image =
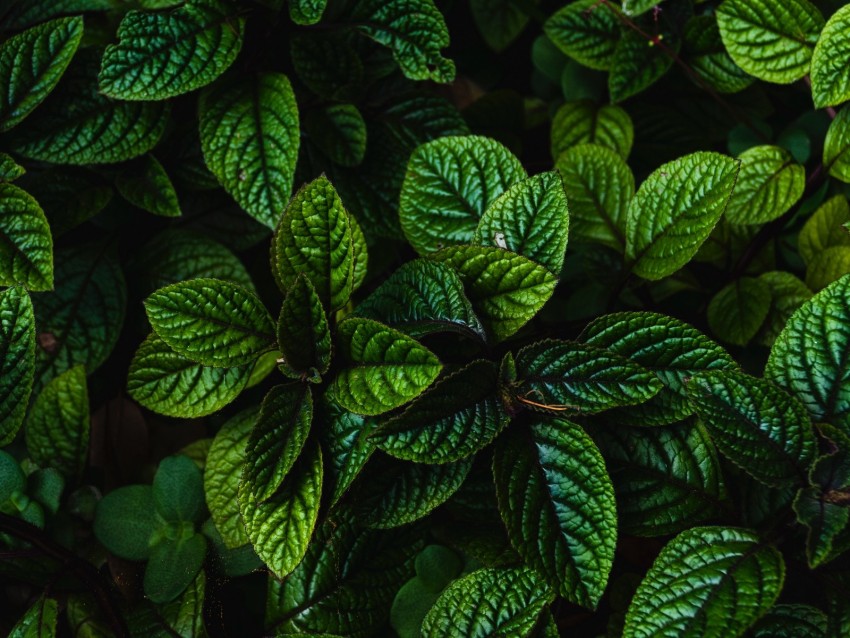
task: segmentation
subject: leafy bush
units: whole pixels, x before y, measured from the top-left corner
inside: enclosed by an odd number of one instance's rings
[[[843,637],[850,631],[850,105],[850,4],[806,0],[469,0],[10,0],[0,7],[0,358],[0,625],[14,636],[380,636]]]

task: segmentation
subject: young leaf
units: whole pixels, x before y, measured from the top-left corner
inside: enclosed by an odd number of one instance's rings
[[[160,463],[153,480],[152,489],[155,510],[165,520],[173,523],[184,522],[199,523],[204,512],[203,479],[201,471],[191,459],[181,454],[164,458]]]
[[[93,531],[98,540],[112,553],[128,560],[145,560],[149,557],[151,549],[149,541],[161,523],[156,517],[151,515],[155,511],[152,489],[149,485],[130,485],[111,491],[98,502],[93,525]]]
[[[354,481],[370,458],[375,448],[375,442],[370,436],[375,427],[375,419],[364,417],[343,409],[326,393],[322,398],[320,406],[320,416],[323,426],[319,431],[322,440],[327,469],[330,471],[330,476],[326,476],[326,484],[330,482],[331,503],[336,504]]]
[[[573,236],[581,240],[598,242],[611,247],[621,253],[625,250],[626,217],[629,203],[635,192],[634,177],[631,170],[622,158],[610,149],[594,144],[579,144],[562,153],[557,159],[556,166],[563,180],[569,203]]]
[[[250,481],[242,480],[239,489],[239,504],[247,535],[258,555],[276,577],[282,578],[294,570],[306,553],[318,516],[323,478],[321,447],[311,444],[305,450],[277,493],[263,503],[258,501]]]
[[[151,333],[139,347],[130,365],[127,387],[128,394],[140,404],[157,413],[180,418],[195,418],[214,413],[233,401],[246,386],[251,372],[251,364],[235,367],[211,367],[197,363],[173,351],[157,333]]]
[[[522,256],[500,248],[477,246],[457,246],[444,249],[432,255],[433,260],[446,263],[458,271],[474,309],[495,341],[501,341],[512,335],[533,318],[551,296],[558,280],[551,272]]]
[[[628,157],[634,141],[634,130],[631,118],[625,110],[615,105],[598,105],[588,100],[566,102],[560,107],[553,118],[551,130],[551,151],[553,159],[557,161],[566,150],[581,144],[592,144],[606,147],[614,151],[624,159]]]
[[[476,136],[443,137],[418,147],[410,157],[400,196],[399,215],[401,226],[407,239],[417,252],[424,255],[449,245],[471,243],[480,219],[492,202],[513,184],[527,178],[527,174],[518,159],[506,148],[492,139]]]
[[[475,232],[473,243],[481,245],[503,248],[523,256],[543,266],[555,275],[559,274],[563,265],[568,240],[569,218],[568,204],[563,182],[557,172],[545,172],[513,185],[486,208]]]
[[[809,72],[809,65],[815,43],[825,22],[819,10],[807,0],[726,0],[718,7],[716,15],[721,36],[729,54],[738,66],[748,73],[764,81],[782,84],[789,84],[801,78]]]
[[[632,361],[598,348],[581,343],[550,339],[537,342],[522,349],[516,354],[516,369],[520,384],[517,390],[517,400],[524,403],[524,398],[535,403],[577,413],[591,414],[615,407],[642,403],[658,393],[663,385],[653,373]]]
[[[237,285],[217,279],[193,279],[162,288],[150,295],[145,301],[145,310],[155,332],[175,352],[204,365],[223,367],[234,367],[250,363],[274,344],[274,329],[272,319],[258,297]]]
[[[309,279],[302,275],[297,278],[285,297],[277,324],[277,343],[283,359],[281,369],[289,376],[296,378],[304,377],[312,380],[328,371],[331,359],[331,336],[326,315],[319,298]]]
[[[29,412],[25,428],[27,450],[34,461],[40,466],[55,468],[68,478],[77,479],[81,474],[87,460],[90,428],[89,401],[84,367],[79,365],[53,378],[37,396]]]
[[[850,142],[850,107],[845,107],[839,111],[837,116],[831,123],[824,139],[823,158],[823,164],[826,171],[833,177],[846,183],[850,183]]]
[[[164,168],[154,156],[146,155],[138,161],[136,165],[119,175],[115,181],[116,188],[123,198],[135,206],[156,215],[167,217],[179,217],[181,213],[176,191]]]
[[[443,592],[425,618],[422,627],[422,638],[448,638],[490,635],[497,636],[525,636],[530,635],[547,605],[552,601],[554,595],[534,570],[526,568],[509,569],[480,569],[455,581]]]
[[[850,233],[844,228],[844,224],[850,222],[850,207],[846,198],[842,195],[835,195],[819,206],[803,226],[798,237],[798,252],[807,265],[821,252],[831,247],[838,246],[850,246]]]
[[[509,419],[497,391],[497,370],[494,363],[478,359],[459,371],[442,379],[417,399],[401,414],[388,420],[372,435],[383,451],[398,458],[423,463],[444,463],[456,461],[475,453],[490,443],[508,423]]]
[[[318,23],[321,19],[327,5],[328,0],[289,0],[289,12],[291,20],[297,24],[304,25],[310,25]]]
[[[612,64],[617,44],[621,36],[620,24],[615,10],[605,5],[596,4],[596,0],[579,0],[566,5],[551,16],[544,25],[544,32],[561,51],[585,66],[599,70],[608,70]]]
[[[339,373],[331,386],[332,395],[343,408],[360,415],[378,415],[403,405],[423,392],[436,378],[442,369],[439,359],[429,350],[405,334],[369,319],[351,318],[341,323],[338,328],[339,350],[351,364]]]
[[[525,29],[529,21],[529,14],[521,7],[509,0],[470,0],[470,10],[478,30],[489,47],[498,52],[503,50],[511,44]]]
[[[739,636],[772,606],[782,589],[785,571],[782,555],[773,546],[762,544],[755,533],[746,529],[726,527],[697,527],[683,532],[668,543],[655,561],[638,588],[627,613],[623,638],[647,638],[658,635],[694,638],[705,638],[717,636]]]
[[[356,307],[354,315],[377,320],[416,338],[435,332],[456,331],[483,340],[485,336],[484,329],[464,293],[462,280],[450,266],[426,259],[417,259],[402,265],[379,287]]]
[[[226,0],[189,0],[186,4],[172,11],[162,12],[129,11],[118,26],[119,43],[106,46],[99,76],[100,91],[108,96],[124,100],[161,100],[188,92],[209,84],[226,70],[233,62],[241,49],[245,18],[235,18],[235,8]]]
[[[266,501],[273,496],[293,467],[305,444],[313,418],[313,403],[310,388],[305,384],[277,385],[269,391],[263,401],[260,412],[245,449],[245,468],[242,475],[242,481],[247,483],[255,499],[259,502]]]
[[[3,99],[0,103],[0,131],[6,131],[19,123],[44,100],[56,85],[68,66],[80,42],[83,32],[83,20],[81,16],[58,19],[38,25],[8,39],[0,47],[0,85],[5,86]]]
[[[230,82],[218,84],[203,92],[199,99],[200,138],[204,159],[208,167],[225,189],[247,213],[266,226],[273,227],[278,223],[280,214],[290,197],[299,145],[299,115],[294,93],[287,77],[279,73],[262,73]]]
[[[613,561],[617,535],[617,521],[613,487],[598,449],[582,428],[568,421],[536,419],[526,432],[515,427],[497,441],[493,464],[499,508],[513,546],[527,564],[542,573],[558,594],[579,605],[595,609],[605,588]]]
[[[45,291],[53,289],[53,241],[48,223],[43,211],[35,199],[23,190],[13,185],[0,183],[0,285],[21,285],[32,291]]]
[[[712,298],[707,310],[707,319],[712,331],[723,341],[740,346],[746,345],[758,332],[764,323],[770,310],[771,292],[768,283],[759,278],[742,277],[722,289]]]
[[[191,584],[201,569],[207,550],[207,541],[201,533],[195,533],[188,537],[165,538],[153,546],[145,569],[144,588],[145,593],[153,602],[161,604],[174,600]]]
[[[738,93],[754,83],[755,79],[740,68],[732,59],[724,47],[715,15],[695,15],[685,24],[683,57],[700,78],[720,93]]]
[[[12,287],[0,292],[0,374],[0,446],[5,446],[13,441],[24,419],[32,388],[35,363],[35,321],[32,304],[28,294],[21,287]]]
[[[736,184],[725,213],[726,219],[735,224],[763,224],[779,217],[788,210],[802,197],[805,187],[805,169],[795,161],[789,152],[779,147],[766,145],[750,148],[739,155],[741,166]]]
[[[769,485],[773,485],[802,480],[815,457],[816,445],[810,421],[803,405],[796,399],[769,381],[730,371],[711,371],[696,374],[687,385],[689,397],[716,444],[723,454],[755,478]]]
[[[352,104],[335,104],[322,109],[309,111],[305,117],[304,128],[311,141],[336,164],[347,167],[355,167],[362,163],[365,156],[367,145],[367,126],[358,108]]]
[[[15,161],[12,157],[5,153],[0,152],[0,183],[7,182],[11,182],[19,178],[25,174],[26,170]]]
[[[350,218],[333,186],[323,175],[299,189],[288,205],[272,240],[271,260],[273,273],[280,289],[285,293],[291,288],[300,274],[306,273],[328,311],[338,310],[347,303],[353,288],[354,251]]]
[[[819,109],[829,106],[836,106],[850,99],[850,71],[841,61],[850,58],[850,40],[846,37],[850,27],[850,6],[845,6],[839,8],[830,18],[818,37],[811,60],[811,81],[812,95],[815,107]]]
[[[54,598],[41,597],[32,605],[8,634],[8,638],[55,638],[58,625],[58,603]]]
[[[627,256],[634,262],[632,268],[636,274],[646,279],[657,280],[673,274],[692,258],[722,215],[734,188],[740,162],[721,154],[710,152],[697,152],[664,164],[644,180],[628,207],[626,244]]]

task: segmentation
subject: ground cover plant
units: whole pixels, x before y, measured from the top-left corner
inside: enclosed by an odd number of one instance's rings
[[[11,636],[396,636],[404,638],[503,636],[834,638],[850,636],[850,105],[850,5],[830,0],[454,0],[8,0],[0,6],[0,424],[0,628]]]

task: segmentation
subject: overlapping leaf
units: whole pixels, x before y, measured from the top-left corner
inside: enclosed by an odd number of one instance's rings
[[[181,213],[179,202],[173,185],[165,170],[156,158],[150,154],[139,160],[137,164],[116,178],[115,185],[119,193],[131,204],[156,215],[167,217],[178,217]]]
[[[823,163],[824,167],[830,175],[846,183],[850,183],[850,108],[846,107],[840,111],[829,127],[824,140],[823,157]]]
[[[850,7],[842,6],[831,16],[818,37],[811,60],[811,80],[813,101],[816,108],[838,105],[850,99],[850,69],[841,62],[850,56],[850,42],[847,37],[847,33],[850,28]]]
[[[7,445],[14,439],[24,419],[32,387],[35,363],[35,320],[31,301],[26,291],[19,287],[12,287],[0,292],[0,445]]]
[[[806,180],[804,168],[796,162],[788,151],[779,147],[766,145],[750,148],[739,155],[741,166],[736,184],[728,204],[725,215],[728,220],[735,224],[763,224],[779,217],[789,209],[802,197]]]
[[[312,380],[318,375],[325,374],[330,366],[331,352],[331,336],[326,315],[318,295],[307,277],[299,276],[285,297],[277,324],[277,343],[283,359],[281,366],[288,376],[308,378]]]
[[[563,152],[578,144],[592,144],[610,148],[625,159],[629,155],[634,139],[634,131],[631,118],[625,110],[615,105],[598,105],[586,100],[567,102],[560,107],[553,118],[551,130],[551,151],[553,159],[557,161]]]
[[[21,285],[33,291],[44,291],[53,289],[53,241],[47,220],[37,201],[25,191],[13,185],[0,183],[0,285]]]
[[[746,345],[759,331],[768,315],[772,296],[770,286],[761,278],[743,277],[725,286],[711,299],[707,311],[708,323],[712,330],[722,341],[741,346]]]
[[[621,35],[620,23],[614,10],[603,4],[597,4],[595,0],[579,0],[568,4],[553,14],[544,25],[544,31],[551,41],[563,52],[583,65],[597,70],[606,70],[611,67],[616,47]]]

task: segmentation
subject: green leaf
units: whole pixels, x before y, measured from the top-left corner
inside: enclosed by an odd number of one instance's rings
[[[282,357],[281,369],[290,377],[312,379],[327,372],[331,361],[331,336],[327,318],[318,295],[307,277],[302,275],[297,278],[285,297],[277,324],[277,341]]]
[[[88,452],[90,427],[89,404],[84,366],[78,365],[52,379],[35,399],[28,415],[25,430],[27,450],[34,461],[42,467],[53,467],[72,479],[80,476],[86,463]]]
[[[738,66],[748,73],[764,81],[782,84],[789,84],[801,78],[809,72],[809,65],[815,43],[825,22],[819,10],[807,0],[725,0],[717,9],[717,20],[723,42],[729,54]]]
[[[118,44],[108,45],[104,53],[99,78],[101,92],[108,96],[125,100],[161,100],[192,91],[208,84],[220,75],[233,63],[241,48],[245,18],[235,18],[235,8],[224,0],[189,0],[186,4],[172,11],[162,12],[129,11],[118,26]]]
[[[26,170],[15,161],[12,157],[5,153],[0,152],[0,183],[5,182],[12,182],[25,174]]]
[[[358,290],[365,282],[368,271],[369,258],[368,255],[368,245],[364,234],[357,220],[353,216],[349,216],[349,220],[351,228],[353,257],[352,276],[352,293]]]
[[[755,478],[769,485],[774,485],[803,480],[816,452],[816,444],[809,418],[802,403],[769,381],[733,371],[711,371],[696,374],[687,385],[689,397],[720,451],[733,462]]]
[[[393,56],[405,76],[412,80],[430,80],[443,83],[451,82],[455,76],[455,64],[442,56],[441,50],[449,45],[449,35],[443,16],[431,0],[358,0],[351,16],[359,31],[380,44],[392,50]]]
[[[644,181],[631,201],[627,213],[627,256],[634,262],[632,268],[636,274],[646,279],[657,280],[673,274],[690,261],[722,215],[732,193],[741,162],[720,154],[711,152],[697,152],[664,164]]]
[[[634,131],[631,118],[625,110],[615,105],[598,105],[588,100],[568,101],[560,107],[553,118],[551,130],[551,151],[553,159],[558,161],[562,153],[574,146],[582,144],[592,144],[606,147],[614,151],[624,159],[628,157],[634,141]]]
[[[742,528],[700,527],[685,531],[669,542],[661,552],[637,590],[628,610],[623,638],[641,638],[655,636],[702,638],[740,635],[773,605],[782,587],[785,570],[781,554],[771,546],[762,544],[754,532]]]
[[[272,319],[259,298],[249,291],[233,283],[214,279],[193,279],[161,288],[145,299],[145,310],[155,332],[175,352],[204,365],[224,367],[233,367],[253,362],[259,355],[271,348],[274,340]]]
[[[156,215],[167,217],[179,217],[181,213],[176,191],[170,179],[159,161],[153,155],[146,155],[138,161],[135,165],[119,175],[115,181],[116,188],[123,198],[135,206]]]
[[[7,638],[55,638],[58,624],[58,602],[52,598],[41,597],[31,606],[10,632]]]
[[[93,530],[96,537],[111,553],[128,560],[146,560],[151,552],[149,541],[162,522],[151,514],[155,511],[152,487],[145,485],[130,485],[111,491],[98,503],[93,524]]]
[[[707,310],[707,319],[712,331],[723,341],[740,346],[745,346],[759,331],[768,316],[771,300],[771,289],[765,281],[759,278],[741,277],[723,288],[712,298]]]
[[[276,577],[282,578],[294,570],[306,553],[318,516],[322,486],[322,456],[320,446],[311,444],[305,450],[277,493],[265,502],[259,502],[249,481],[243,479],[239,488],[239,504],[247,535],[258,555]]]
[[[202,93],[199,100],[200,137],[204,159],[208,167],[225,189],[246,212],[266,226],[273,227],[278,223],[280,212],[290,199],[299,145],[299,115],[294,93],[287,77],[279,73],[262,73],[253,76],[215,85]]]
[[[293,33],[290,42],[290,53],[295,73],[304,85],[319,96],[332,100],[350,101],[361,94],[364,81],[364,63],[353,45],[352,38],[346,34],[328,31],[313,31],[309,33]]]
[[[331,386],[330,391],[342,407],[352,412],[363,415],[378,415],[401,406],[422,393],[436,378],[442,369],[439,359],[429,350],[410,337],[401,332],[369,319],[351,318],[338,325],[339,350],[348,360],[349,366],[340,371]]]
[[[622,5],[623,13],[629,16],[638,16],[660,5],[665,0],[623,0]]]
[[[206,539],[198,532],[186,538],[170,539],[162,540],[152,548],[145,571],[144,584],[145,594],[155,603],[167,603],[178,597],[193,581],[201,569],[206,553],[207,546]]]
[[[79,364],[85,365],[87,374],[94,372],[106,359],[117,342],[123,324],[126,300],[126,286],[120,267],[111,250],[106,247],[96,250],[90,246],[73,246],[57,252],[55,256],[55,291],[37,296],[33,301],[36,319],[38,350],[37,348],[35,386],[39,387],[52,377]]]
[[[614,491],[602,457],[592,440],[579,426],[568,421],[536,419],[525,432],[515,427],[497,441],[493,464],[499,508],[513,546],[527,564],[542,573],[559,594],[571,602],[594,609],[604,591],[613,560],[617,534],[617,521]]]
[[[498,52],[503,50],[519,37],[526,27],[529,21],[529,12],[512,0],[470,0],[470,10],[474,21],[478,30],[489,47]],[[532,5],[536,4],[535,0]]]
[[[296,23],[302,25],[310,25],[318,23],[321,19],[327,5],[327,0],[289,0],[289,12],[291,20]]]
[[[833,502],[823,494],[822,490],[818,485],[799,489],[793,504],[793,509],[799,522],[807,528],[806,553],[809,566],[813,569],[833,558],[831,554],[835,540],[847,527],[850,517],[850,509],[840,502]]]
[[[400,197],[399,214],[401,226],[407,239],[417,252],[424,255],[449,245],[470,243],[482,216],[491,203],[512,185],[526,178],[527,174],[518,159],[506,148],[494,140],[477,136],[452,136],[441,138],[420,146],[411,154]]]
[[[664,50],[647,37],[646,32],[640,33],[626,28],[617,44],[610,65],[610,72],[608,78],[608,89],[612,102],[620,102],[643,91],[661,78],[673,66],[673,59],[678,53],[681,43],[678,33],[663,19],[659,22],[643,20],[643,27],[652,31],[652,37],[658,39]]]
[[[456,461],[473,454],[488,445],[507,425],[510,418],[502,405],[497,386],[498,378],[495,363],[478,359],[460,370],[438,381],[431,390],[427,391],[406,408],[404,412],[384,423],[373,435],[382,450],[397,458],[424,463],[444,463]]]
[[[83,21],[81,16],[50,21],[31,28],[6,40],[0,47],[0,83],[5,87],[3,99],[0,103],[0,131],[6,131],[19,123],[37,107],[54,88],[67,68],[80,42],[83,32]]]
[[[303,273],[307,275],[328,310],[332,311],[343,307],[347,302],[353,289],[354,249],[350,218],[333,186],[327,178],[323,176],[301,187],[289,203],[272,240],[271,260],[273,273],[281,291],[285,293],[290,289],[299,275]]]
[[[556,275],[561,271],[568,242],[569,214],[566,194],[560,175],[556,172],[545,172],[517,183],[512,186],[488,206],[481,218],[473,238],[475,244],[503,248],[523,256],[543,266]]]
[[[795,162],[789,152],[776,146],[764,146],[751,147],[738,156],[741,166],[736,183],[727,207],[725,216],[732,224],[763,224],[779,217],[792,207],[803,195],[806,178],[803,166]]]
[[[703,81],[720,93],[737,93],[751,85],[755,79],[740,68],[732,59],[725,49],[715,15],[698,15],[689,19],[685,26],[683,58]]]
[[[819,109],[829,106],[836,106],[850,99],[850,70],[839,62],[850,57],[850,41],[847,37],[848,28],[850,28],[850,7],[842,6],[831,16],[818,37],[811,60],[811,81],[812,95],[815,107]]]
[[[842,276],[850,272],[850,246],[835,246],[826,249],[815,256],[808,265],[806,272],[806,284],[812,291],[819,291]]]
[[[246,456],[246,449],[249,437],[259,414],[259,407],[251,407],[240,412],[226,421],[214,438],[208,454],[204,474],[204,490],[206,503],[216,527],[226,547],[232,549],[242,546],[249,542],[241,517],[238,505],[238,491]]]
[[[318,431],[322,439],[327,468],[331,474],[325,480],[331,482],[331,503],[335,504],[350,487],[371,456],[375,448],[374,440],[369,436],[375,427],[375,420],[352,413],[340,407],[326,392],[320,405],[320,416],[323,427]]]
[[[685,422],[662,428],[632,428],[619,426],[594,428],[591,433],[605,458],[615,490],[621,533],[638,536],[657,536],[677,533],[697,522],[712,519],[721,513],[726,494],[719,458],[707,431],[699,423]]]
[[[171,104],[146,102],[130,103],[113,100],[98,91],[97,78],[99,50],[88,48],[79,52],[60,83],[47,101],[29,118],[28,125],[15,132],[10,138],[11,148],[28,159],[64,164],[105,164],[122,162],[147,153],[156,145],[165,130]]]
[[[635,363],[616,354],[582,343],[550,339],[539,341],[520,350],[516,356],[516,369],[520,384],[516,391],[519,400],[528,399],[540,404],[553,405],[559,409],[582,414],[591,414],[615,407],[639,404],[649,399],[659,392],[663,385],[652,372]]]
[[[528,636],[538,624],[541,614],[554,597],[550,589],[540,582],[540,577],[534,570],[526,568],[509,569],[481,569],[453,582],[443,593],[426,616],[422,626],[422,638],[446,638],[458,636]]]
[[[152,491],[156,511],[164,520],[175,523],[182,522],[200,523],[204,510],[203,474],[197,465],[188,456],[176,455],[164,458],[160,463],[153,480]]]
[[[358,108],[352,104],[334,104],[321,109],[310,110],[305,117],[304,124],[305,131],[313,143],[336,164],[347,167],[355,167],[362,163],[365,156],[367,145],[367,126]]]
[[[448,264],[458,271],[472,305],[485,327],[497,343],[512,335],[533,318],[551,296],[558,280],[551,272],[520,255],[499,248],[479,246],[457,246],[444,249],[431,256],[434,260]]]
[[[53,241],[47,220],[37,201],[25,191],[13,185],[0,183],[0,285],[21,285],[33,291],[46,291],[53,289]]]
[[[192,582],[178,599],[164,605],[160,611],[163,619],[178,635],[201,636],[206,634],[203,615],[206,589],[206,576],[202,568],[197,574]]]
[[[850,315],[850,276],[844,276],[807,301],[792,316],[774,343],[765,370],[765,377],[780,385],[802,401],[814,421],[831,423],[846,431],[850,431],[850,388],[846,383],[850,370],[847,353],[850,352],[850,328],[848,322]]]
[[[6,452],[0,449],[0,505],[4,504],[12,498],[16,492],[23,492],[26,488],[26,477],[20,467],[16,459]]]
[[[579,0],[566,5],[551,16],[544,24],[544,32],[561,51],[583,65],[598,70],[608,70],[613,62],[616,48],[621,36],[620,23],[616,12],[607,6],[598,4],[593,0]]]
[[[273,387],[264,398],[258,418],[248,440],[245,452],[245,468],[242,475],[242,481],[247,483],[255,499],[259,502],[266,501],[274,495],[292,469],[306,442],[313,416],[313,401],[309,385],[296,383]]]
[[[635,192],[634,177],[631,170],[622,158],[610,149],[594,144],[581,144],[572,147],[559,155],[556,166],[562,177],[569,202],[572,232],[578,240],[598,242],[611,247],[621,253],[625,250],[625,236],[628,205]]]
[[[831,247],[838,246],[850,246],[850,235],[843,225],[850,221],[850,207],[846,198],[842,195],[835,195],[819,206],[806,222],[800,231],[798,239],[798,252],[807,265],[815,258],[817,254]]]
[[[779,604],[774,607],[752,627],[751,634],[754,638],[826,638],[827,617],[822,611],[811,606],[798,604]]]
[[[645,404],[615,411],[617,422],[650,425],[664,425],[684,419],[693,413],[693,408],[687,398],[685,385],[687,380],[702,370],[737,370],[738,366],[732,357],[720,346],[687,323],[661,314],[648,312],[624,312],[605,315],[594,320],[584,329],[579,338],[589,344],[626,358],[652,371],[665,387]]]
[[[0,292],[0,383],[0,446],[8,445],[15,437],[24,419],[32,388],[35,363],[35,321],[32,304],[28,294],[21,287],[13,287]]]
[[[130,365],[127,387],[129,395],[140,404],[157,413],[180,418],[195,418],[214,413],[233,401],[246,386],[251,372],[251,364],[235,367],[211,367],[197,363],[175,352],[155,333],[151,333],[137,350]]]
[[[425,259],[416,259],[401,266],[368,297],[357,306],[354,315],[379,321],[417,338],[434,332],[455,331],[483,340],[485,336],[484,329],[464,293],[462,280],[452,268],[444,264]]]
[[[50,225],[51,233],[56,240],[65,233],[102,212],[113,198],[113,189],[88,170],[74,167],[53,167],[40,172],[28,174],[23,182],[39,203]]]
[[[768,313],[768,317],[759,334],[759,342],[770,347],[778,336],[793,313],[814,294],[805,284],[792,274],[779,271],[770,271],[763,274],[758,278],[767,283],[771,293],[771,305]]]
[[[850,148],[850,108],[845,107],[839,111],[837,116],[831,123],[824,139],[823,158],[823,164],[826,171],[833,177],[846,183],[850,183],[850,156],[848,152]]]

